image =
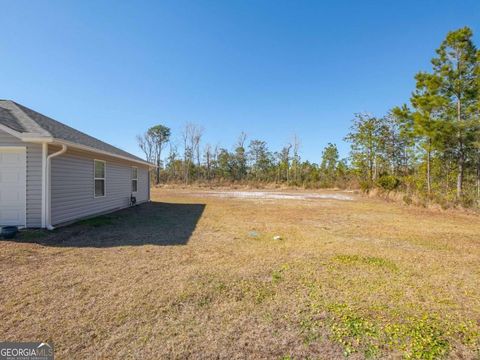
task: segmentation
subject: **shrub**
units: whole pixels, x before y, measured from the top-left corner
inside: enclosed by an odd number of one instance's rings
[[[395,176],[391,175],[383,175],[378,178],[377,182],[377,186],[386,191],[391,191],[395,190],[399,187],[401,183],[400,179]]]
[[[413,201],[410,195],[407,194],[403,196],[403,200],[406,205],[410,205],[414,202]]]
[[[361,191],[368,194],[370,191],[372,187],[372,184],[368,181],[361,181],[359,184]]]

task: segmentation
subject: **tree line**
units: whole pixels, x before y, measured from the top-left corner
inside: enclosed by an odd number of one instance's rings
[[[302,161],[300,155],[300,139],[294,135],[292,140],[278,151],[271,151],[265,141],[257,139],[247,140],[247,135],[242,132],[231,150],[223,147],[206,144],[202,146],[203,128],[191,123],[186,125],[181,135],[182,143],[180,150],[174,142],[170,141],[170,129],[161,125],[150,128],[145,134],[137,136],[138,145],[143,150],[148,161],[158,165],[152,176],[155,183],[186,183],[203,182],[223,184],[238,183],[269,183],[286,184],[291,186],[314,187],[331,187],[336,186],[347,187],[350,177],[346,159],[340,159],[338,150],[336,145],[330,144],[324,149],[319,165],[308,161]],[[165,149],[166,154],[162,157]]]
[[[349,132],[344,139],[352,145],[348,159],[341,159],[336,144],[328,144],[319,155],[319,164],[302,160],[300,154],[300,141],[297,136],[279,150],[271,151],[265,141],[257,139],[247,140],[246,133],[241,133],[232,149],[202,143],[203,128],[188,123],[182,133],[182,145],[180,150],[170,139],[170,129],[161,125],[155,126],[137,138],[140,147],[144,152],[147,160],[158,165],[154,178],[157,184],[161,182],[258,183],[273,183],[307,187],[359,187],[365,191],[377,188],[383,191],[403,191],[407,202],[414,197],[426,201],[433,201],[444,204],[458,204],[473,206],[480,204],[480,52],[474,43],[472,30],[466,27],[448,33],[440,45],[431,61],[431,71],[421,71],[414,76],[416,84],[408,103],[394,107],[385,115],[380,117],[365,113],[355,114]]]

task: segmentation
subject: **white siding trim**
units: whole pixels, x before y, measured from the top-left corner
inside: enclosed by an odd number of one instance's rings
[[[12,151],[25,150],[26,152],[26,146],[1,146],[0,144],[0,150],[4,150],[6,151],[10,150]]]

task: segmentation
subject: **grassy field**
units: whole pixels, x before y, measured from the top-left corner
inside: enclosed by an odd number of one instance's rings
[[[323,198],[232,198],[198,189],[165,189],[152,191],[152,203],[83,222],[48,233],[37,231],[24,232],[16,241],[0,241],[0,340],[49,340],[55,344],[57,359],[114,358],[240,358],[296,359],[369,358],[453,358],[474,359],[480,356],[480,218],[475,215],[407,207],[350,194],[352,201]]]

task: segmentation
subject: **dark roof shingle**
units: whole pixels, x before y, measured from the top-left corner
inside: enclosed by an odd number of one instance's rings
[[[10,110],[2,107],[0,107],[0,124],[4,125],[18,132],[24,132],[25,130],[17,120]]]
[[[32,121],[37,124],[40,128],[47,132],[55,139],[62,140],[92,148],[101,151],[128,158],[137,161],[141,161],[145,162],[145,160],[109,144],[84,133],[35,111],[29,108],[9,100],[9,107],[13,103],[19,109]],[[0,101],[0,123],[9,127],[19,132],[26,132],[10,110],[1,106],[5,101]]]

